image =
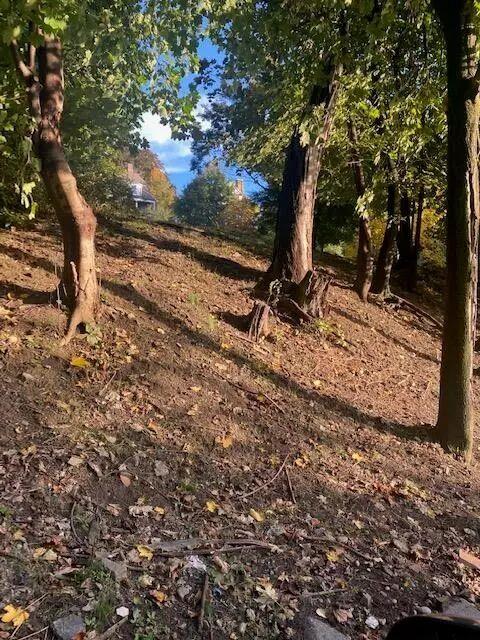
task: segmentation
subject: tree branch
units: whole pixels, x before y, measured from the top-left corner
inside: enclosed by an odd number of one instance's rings
[[[19,47],[17,41],[13,40],[10,46],[17,71],[26,83],[32,78],[33,74],[32,70],[28,67],[20,53]]]

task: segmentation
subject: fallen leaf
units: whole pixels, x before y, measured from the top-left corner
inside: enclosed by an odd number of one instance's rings
[[[25,621],[29,619],[30,615],[28,612],[20,607],[16,607],[12,604],[8,604],[4,606],[5,613],[1,616],[1,621],[5,623],[11,623],[14,627],[18,627],[22,625]]]
[[[322,618],[326,618],[327,616],[326,611],[325,609],[317,608],[315,612],[318,616]]]
[[[48,549],[41,557],[41,559],[49,562],[53,562],[57,560],[58,558],[58,554],[54,551],[52,549]]]
[[[214,513],[218,510],[219,506],[215,501],[209,500],[207,502],[206,500],[205,506],[206,510],[212,513]]]
[[[200,392],[202,388],[201,386],[191,386],[190,389],[196,393]]]
[[[68,461],[68,464],[74,467],[78,467],[82,465],[84,463],[84,459],[82,457],[73,455],[73,456],[70,457]]]
[[[154,508],[154,512],[158,514],[159,515],[165,515],[165,509],[162,507],[158,506]]]
[[[232,446],[233,442],[233,437],[229,434],[222,436],[218,436],[215,438],[215,442],[220,445],[225,449],[226,449]]]
[[[338,562],[343,552],[342,550],[337,548],[338,549],[332,549],[328,551],[325,553],[326,557],[330,562],[334,563]]]
[[[82,368],[86,368],[90,366],[90,362],[83,357],[79,356],[75,357],[72,357],[70,364],[75,367]]]
[[[343,624],[345,624],[350,619],[354,616],[351,609],[338,609],[333,612],[334,616],[338,623]]]
[[[459,549],[459,558],[462,563],[472,567],[480,571],[480,558],[470,553],[464,549]]]
[[[356,452],[355,452],[351,454],[351,458],[356,462],[360,463],[361,462],[365,459],[364,458],[360,453]]]
[[[41,547],[34,549],[33,556],[34,559],[37,559],[41,557],[45,554],[47,550],[45,548]]]
[[[146,559],[150,561],[153,557],[153,550],[149,547],[145,545],[137,545],[136,548],[140,557]]]
[[[255,520],[260,523],[265,521],[265,516],[263,512],[256,510],[252,508],[251,510],[250,508],[249,515]]]
[[[149,592],[150,594],[157,604],[161,604],[165,602],[168,598],[168,597],[164,592],[157,590],[153,590]]]
[[[119,477],[120,480],[124,486],[128,487],[130,486],[132,481],[130,476],[129,476],[125,474],[120,474]]]

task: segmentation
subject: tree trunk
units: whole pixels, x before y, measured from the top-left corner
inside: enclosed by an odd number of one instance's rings
[[[371,287],[372,292],[378,294],[383,298],[387,298],[391,296],[390,283],[391,274],[397,251],[396,240],[398,231],[400,215],[400,202],[397,170],[392,159],[388,157],[388,161],[390,176],[390,183],[388,187],[387,212],[387,222],[384,236],[377,260],[377,263]]]
[[[354,286],[355,290],[363,302],[367,302],[372,281],[374,264],[372,246],[372,239],[368,215],[365,211],[359,215],[358,236],[357,261],[357,272]],[[363,168],[358,148],[358,139],[355,126],[351,120],[348,121],[348,130],[351,147],[351,160],[358,199],[365,194],[366,189]]]
[[[338,79],[342,71],[341,65],[334,66],[329,64],[329,82],[324,86],[316,86],[312,93],[309,108],[310,113],[315,107],[324,107],[323,125],[321,133],[313,143],[304,144],[302,140],[301,123],[296,126],[287,151],[278,208],[275,241],[272,262],[259,287],[265,289],[273,279],[288,279],[298,284],[313,267],[312,252],[313,222],[317,183],[324,151],[332,124],[334,109],[338,93],[339,83]]]
[[[473,430],[472,385],[473,351],[475,339],[476,314],[479,195],[478,155],[479,147],[479,90],[477,74],[477,34],[475,28],[477,18],[474,0],[434,0],[433,4],[442,25],[446,42],[447,56],[448,107],[447,202],[447,263],[445,311],[440,378],[440,394],[437,424],[437,435],[445,450],[458,452],[467,460],[471,459]]]
[[[61,41],[46,35],[42,44],[35,53],[29,67],[20,58],[18,48],[13,44],[14,55],[17,66],[26,83],[30,109],[35,118],[37,126],[34,138],[34,148],[41,162],[41,175],[56,212],[62,232],[64,255],[63,277],[60,289],[70,310],[70,318],[64,342],[71,340],[79,324],[91,322],[95,319],[99,303],[99,295],[95,263],[95,240],[96,217],[80,193],[64,152],[61,138],[60,123],[63,110],[64,93],[62,52]]]
[[[407,287],[409,291],[415,291],[417,286],[418,278],[418,270],[421,252],[422,251],[421,238],[421,233],[423,217],[424,197],[424,188],[422,184],[419,191],[417,209],[415,231],[413,246],[414,257],[407,278]]]

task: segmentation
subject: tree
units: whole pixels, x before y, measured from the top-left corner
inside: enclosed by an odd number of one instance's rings
[[[371,232],[369,222],[368,213],[365,211],[359,213],[358,234],[357,265],[357,271],[355,283],[355,289],[360,298],[363,302],[367,302],[372,281],[374,261]],[[366,188],[364,171],[358,147],[358,137],[356,127],[350,118],[348,124],[348,133],[351,146],[351,159],[354,178],[357,194],[360,201],[365,196]]]
[[[478,226],[480,212],[478,163],[479,143],[479,68],[477,58],[478,19],[474,0],[433,0],[433,5],[443,30],[447,52],[448,138],[447,173],[447,274],[440,382],[440,392],[437,431],[440,442],[448,450],[457,451],[469,461],[472,453],[473,421],[472,406],[472,372],[476,322]]]
[[[169,179],[162,163],[156,154],[150,149],[142,149],[135,153],[131,153],[126,156],[126,160],[134,164],[135,168],[145,181],[150,192],[155,198],[157,202],[156,211],[156,217],[163,220],[167,220],[173,216],[176,197],[176,191]]]
[[[180,220],[194,226],[211,227],[217,226],[223,213],[233,198],[233,188],[215,163],[211,163],[185,187],[184,191],[177,201],[175,207],[175,215]]]
[[[66,292],[66,303],[71,311],[65,341],[72,338],[78,325],[93,321],[96,316],[99,301],[94,242],[96,226],[96,216],[81,194],[67,157],[61,130],[64,102],[64,76],[71,78],[71,85],[80,89],[77,95],[83,96],[91,85],[84,82],[85,68],[96,65],[95,79],[103,78],[110,91],[116,86],[122,87],[122,106],[129,122],[155,103],[166,115],[168,108],[177,107],[176,121],[182,123],[191,117],[196,96],[194,91],[182,103],[177,99],[181,78],[188,62],[196,63],[196,33],[202,19],[194,3],[160,1],[152,4],[142,5],[131,0],[123,0],[113,5],[105,1],[63,0],[56,3],[14,3],[2,16],[2,38],[11,51],[15,68],[22,83],[34,125],[33,148],[41,164],[40,173],[58,218],[62,232],[64,252],[63,286],[59,289]],[[164,55],[169,50],[174,52],[175,57]],[[105,96],[102,85],[97,95]],[[3,44],[0,59],[6,52]],[[66,61],[71,66],[63,68]]]

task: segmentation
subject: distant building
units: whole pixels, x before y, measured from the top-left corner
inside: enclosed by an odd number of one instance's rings
[[[244,181],[241,179],[236,179],[233,184],[233,192],[235,197],[239,200],[243,200],[245,197],[244,185]]]
[[[154,211],[156,210],[157,202],[154,196],[149,192],[145,181],[138,172],[136,172],[132,163],[127,163],[127,180],[130,184],[132,197],[136,208],[140,210],[149,210]]]

